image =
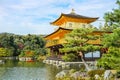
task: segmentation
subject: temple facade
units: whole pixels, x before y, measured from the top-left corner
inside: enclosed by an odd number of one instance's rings
[[[60,17],[54,21],[50,23],[50,24],[54,26],[58,26],[58,29],[56,30],[52,33],[46,36],[45,37],[45,38],[47,42],[46,47],[50,49],[50,51],[51,55],[55,56],[56,53],[58,57],[60,57],[59,55],[63,54],[61,53],[60,53],[59,49],[63,47],[62,44],[66,43],[65,39],[64,41],[65,34],[70,33],[73,29],[80,28],[86,28],[91,26],[92,28],[91,23],[97,20],[98,18],[99,17],[94,18],[80,15],[75,13],[73,9],[72,9],[71,13],[67,14],[65,14],[61,13]],[[99,45],[101,44],[100,37],[98,40],[94,40],[94,41],[89,40],[88,42],[92,44]],[[104,33],[101,31],[94,31],[93,33],[94,35],[98,35],[100,36]],[[84,56],[86,56],[85,54]]]

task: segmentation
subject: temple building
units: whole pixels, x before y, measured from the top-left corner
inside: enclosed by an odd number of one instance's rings
[[[73,9],[72,9],[71,13],[67,14],[65,14],[61,13],[60,17],[54,21],[50,23],[51,25],[58,26],[58,29],[56,30],[52,33],[46,36],[45,37],[45,38],[47,41],[46,47],[50,49],[51,53],[52,55],[53,53],[53,55],[57,53],[57,54],[61,54],[59,51],[59,49],[63,47],[62,44],[63,44],[67,41],[64,40],[65,34],[69,33],[74,29],[79,28],[83,27],[81,28],[86,28],[91,26],[91,23],[97,20],[99,18],[97,17],[95,18],[91,17],[83,16],[75,13]],[[93,41],[89,41],[89,43],[99,45],[101,44],[100,39]],[[102,32],[100,31],[94,31],[93,34],[98,35],[102,35]]]

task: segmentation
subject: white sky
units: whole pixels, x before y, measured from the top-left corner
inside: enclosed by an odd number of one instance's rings
[[[105,12],[111,11],[112,9],[116,7],[116,3],[115,5],[116,0],[0,0],[0,33],[5,32],[17,34],[49,34],[53,32],[55,27],[49,24],[49,23],[53,21],[59,17],[61,13],[70,13],[72,8],[74,8],[76,13],[82,15],[92,17],[101,17],[98,19],[103,20],[103,16]],[[98,21],[93,24],[95,25],[101,23]]]

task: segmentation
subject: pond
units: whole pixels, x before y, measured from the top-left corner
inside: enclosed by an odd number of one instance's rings
[[[7,61],[3,64],[0,64],[0,80],[55,80],[55,75],[60,71],[62,70],[57,68],[56,67],[51,65],[47,65],[41,62],[20,62],[16,60],[5,60]]]

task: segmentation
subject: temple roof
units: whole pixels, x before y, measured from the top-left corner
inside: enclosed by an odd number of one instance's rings
[[[60,25],[64,23],[64,21],[69,21],[73,22],[76,21],[74,22],[78,21],[76,22],[86,23],[90,23],[95,21],[99,18],[97,16],[96,18],[84,16],[77,14],[76,13],[72,11],[71,13],[67,14],[61,13],[60,17],[54,21],[52,22],[51,23],[51,24],[59,26],[57,25]]]
[[[59,37],[63,38],[63,36],[67,33],[71,32],[73,29],[70,29],[59,27],[57,30],[50,34],[45,36],[44,38],[47,39],[51,39],[51,40],[55,38],[55,37]],[[96,35],[100,35],[102,33],[113,33],[110,31],[102,31],[96,30],[92,32],[96,34]]]
[[[82,19],[80,18],[85,19],[97,19],[99,18],[94,18],[81,15],[75,13],[63,14],[64,13],[60,14],[63,16],[75,18],[79,18]]]
[[[57,30],[50,34],[44,37],[46,39],[54,39],[56,37],[62,37],[67,33],[71,31],[72,31],[72,29],[68,29],[59,27]]]
[[[57,29],[57,30],[50,34],[44,37],[44,38],[49,41],[47,43],[46,46],[47,47],[53,46],[66,43],[64,39],[65,35],[71,32],[73,29],[68,29],[60,27]],[[107,31],[109,32],[104,31],[100,31],[96,30],[97,31],[94,31],[90,34],[93,35],[100,35],[101,36],[105,34],[105,33],[109,34],[113,32]],[[99,39],[97,40],[90,40],[87,42],[91,44],[100,45],[101,44],[101,40]],[[56,44],[55,42],[54,44],[54,40],[57,40]]]

